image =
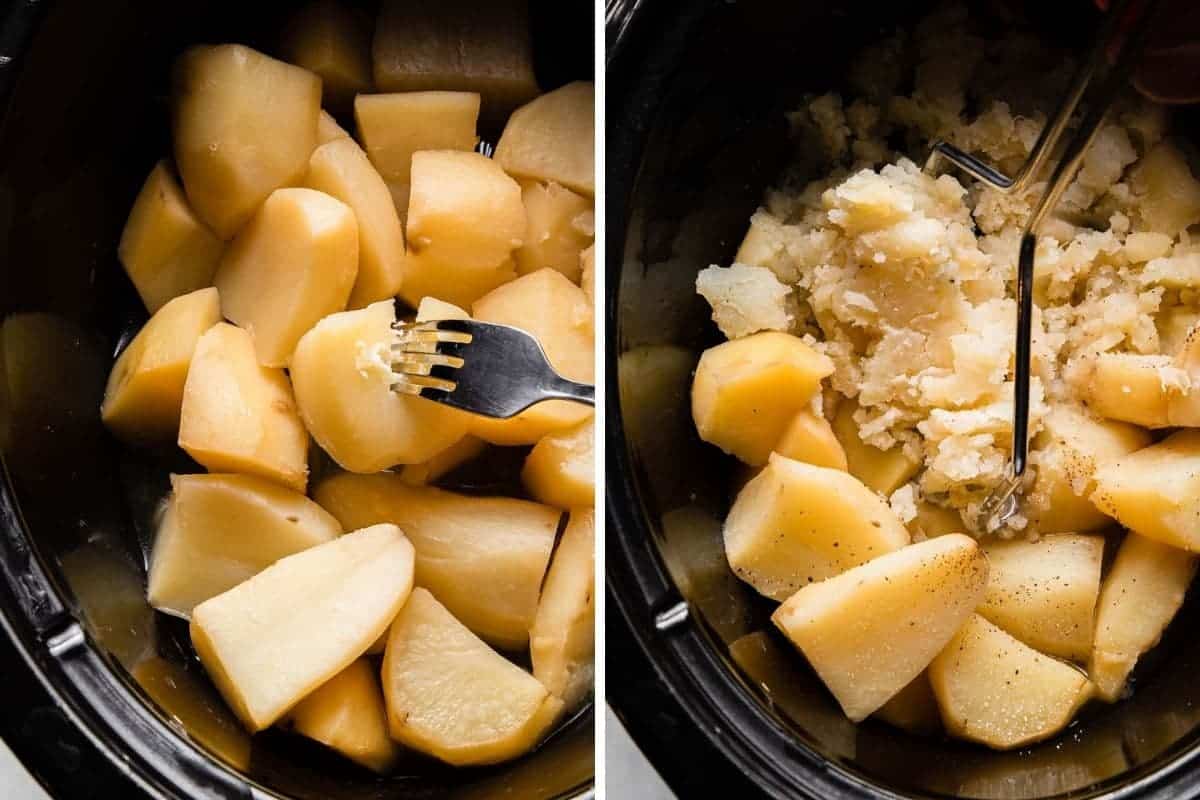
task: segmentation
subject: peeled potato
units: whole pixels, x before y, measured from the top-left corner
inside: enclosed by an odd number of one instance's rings
[[[1169,408],[1173,398],[1182,397],[1187,388],[1176,380],[1185,376],[1176,368],[1174,360],[1169,356],[1125,353],[1102,353],[1095,359],[1089,381],[1084,390],[1084,399],[1091,411],[1103,418],[1123,421],[1151,428],[1168,427],[1170,423]]]
[[[1088,671],[1102,699],[1112,702],[1120,698],[1128,676],[1140,656],[1158,643],[1162,633],[1180,607],[1196,570],[1197,556],[1129,532],[1123,542],[1101,588],[1097,605],[1094,644]]]
[[[300,10],[287,27],[283,52],[288,61],[312,72],[321,78],[324,105],[339,111],[350,107],[356,94],[369,91],[372,83],[369,33],[363,21],[354,10],[332,0],[315,0]]]
[[[952,533],[963,533],[967,529],[959,512],[955,509],[938,506],[924,500],[917,502],[917,516],[907,524],[915,542]]]
[[[577,427],[549,434],[537,443],[526,459],[522,472],[522,481],[533,497],[539,501],[565,509],[593,506],[595,496],[594,455],[594,419],[590,418]]]
[[[936,698],[926,672],[923,672],[876,711],[874,716],[904,730],[921,734],[932,734],[940,732],[942,728],[941,718]]]
[[[522,200],[526,212],[527,226],[522,245],[514,253],[518,273],[525,274],[547,267],[558,270],[575,283],[581,283],[581,252],[592,244],[594,236],[594,217],[591,200],[575,193],[553,182],[545,183],[530,181],[522,185]]]
[[[854,419],[854,414],[859,407],[855,400],[847,397],[839,404],[831,426],[844,451],[848,471],[872,489],[886,496],[890,495],[914,476],[921,466],[921,462],[906,454],[903,447],[897,445],[885,451],[863,442],[860,437],[858,424]]]
[[[421,463],[407,465],[400,471],[401,479],[406,483],[413,486],[422,486],[430,484],[462,465],[481,455],[487,447],[487,443],[471,435],[465,435],[460,440]]]
[[[829,579],[803,587],[776,610],[771,619],[804,654],[852,721],[860,721],[879,709],[921,673],[970,616],[984,593],[988,571],[987,560],[974,540],[958,533],[902,548]]]
[[[384,658],[383,683],[392,737],[406,746],[456,766],[490,764],[516,757],[534,746],[564,706],[561,700],[551,695],[540,682],[491,649],[462,624],[424,588],[416,588],[393,623]]]
[[[733,571],[762,594],[782,602],[806,584],[826,579],[909,544],[909,533],[884,500],[846,472],[799,462],[773,454],[764,469],[740,491],[724,525],[725,554]]]
[[[942,712],[943,722],[949,732],[1000,750],[1014,749],[1048,738],[1064,728],[1093,693],[1094,686],[1079,669],[1038,652],[1020,642],[979,615],[972,615],[930,665],[929,677]]]
[[[319,146],[338,139],[351,138],[349,133],[343,129],[333,117],[327,111],[321,111],[318,122],[318,127],[317,142]]]
[[[320,742],[356,762],[376,772],[386,773],[396,761],[400,750],[390,737],[386,709],[377,671],[370,661],[359,658],[302,700],[291,712],[290,719],[296,732]]]
[[[594,512],[589,505],[588,509],[574,511],[556,549],[547,574],[535,618],[530,633],[530,646],[533,674],[552,694],[563,701],[567,710],[578,707],[584,700],[592,684],[594,652]]]
[[[595,265],[594,244],[582,251],[580,255],[581,275],[580,285],[590,303],[594,306],[596,297],[595,286]]]
[[[173,128],[175,158],[190,205],[218,237],[230,240],[267,197],[277,188],[300,183],[316,143],[322,84],[317,75],[240,45],[193,46],[178,61]]]
[[[429,487],[411,487],[397,474],[360,475],[338,474],[317,486],[314,498],[348,529],[389,521],[401,527],[417,549],[417,583],[433,592],[466,626],[493,645],[513,650],[525,647],[537,607],[540,589],[549,561],[562,512],[537,503],[501,497],[469,497]]]
[[[537,338],[553,367],[565,378],[590,383],[595,379],[594,358],[594,333],[591,309],[581,289],[555,270],[544,269],[521,277],[492,291],[474,303],[472,309],[475,320],[511,325],[522,328]],[[533,444],[549,433],[577,425],[594,413],[588,406],[564,401],[550,401],[538,404],[509,419],[472,418],[471,432],[480,438],[497,445]]]
[[[196,605],[230,589],[284,557],[338,538],[343,531],[337,520],[305,496],[258,477],[242,475],[172,475],[172,492],[157,530],[150,561],[147,596],[151,607],[187,619]]]
[[[118,249],[118,257],[150,313],[155,313],[171,299],[210,286],[224,245],[193,212],[165,160],[159,162],[150,173],[136,199],[122,234]]]
[[[329,315],[302,337],[292,358],[291,369],[299,412],[314,439],[343,468],[356,472],[372,473],[399,464],[413,464],[425,462],[463,437],[468,426],[464,414],[441,404],[392,391],[391,346],[393,339],[394,303],[383,300],[364,309]]]
[[[1181,430],[1158,443],[1100,465],[1095,473],[1096,489],[1091,498],[1099,510],[1113,517],[1126,527],[1146,537],[1193,552],[1200,552],[1200,528],[1195,524],[1200,512],[1200,430]]]
[[[227,323],[219,323],[208,330],[198,341],[184,388],[178,443],[194,459],[211,471],[255,474],[273,480],[300,492],[304,491],[307,480],[308,433],[301,422],[287,377],[282,370],[261,366],[255,357],[253,341],[247,332]]]
[[[590,82],[574,82],[543,95],[513,112],[496,147],[495,158],[508,173],[524,179],[556,182],[576,192],[590,197],[594,196],[594,84]]]
[[[732,340],[708,349],[701,356],[692,385],[692,413],[700,437],[754,466],[763,464],[797,413],[804,408],[819,389],[822,380],[833,372],[833,363],[797,337],[784,333],[770,331]]]
[[[325,316],[344,309],[355,285],[359,260],[359,233],[354,210],[329,194],[305,188],[290,188],[274,191],[227,249],[214,279],[221,293],[222,311],[226,317],[252,334],[259,361],[266,366],[286,367],[300,337]]]
[[[363,151],[352,139],[344,138],[317,147],[311,158],[305,185],[342,201],[353,210],[358,232],[358,263],[355,281],[347,303],[350,308],[360,308],[377,301],[392,298],[399,292],[403,277],[405,242],[400,220],[386,185]]]
[[[785,457],[819,466],[843,470],[847,470],[847,459],[845,451],[835,435],[829,422],[823,417],[806,408],[797,412],[774,447],[774,452]]]
[[[205,288],[171,300],[153,316],[119,355],[109,376],[101,411],[102,420],[117,436],[134,441],[170,441],[178,435],[186,379],[198,341],[205,332],[221,320],[217,289]]]
[[[232,710],[253,733],[272,725],[303,698],[347,667],[380,636],[409,598],[413,576],[413,548],[395,525],[378,525],[351,533],[281,560],[232,589],[195,607],[190,625],[191,639],[199,658]]]
[[[1130,171],[1129,184],[1138,198],[1141,220],[1151,230],[1173,236],[1200,221],[1200,183],[1192,174],[1186,157],[1172,141],[1165,139],[1144,155]]]
[[[475,92],[452,91],[432,91],[363,95],[358,96],[354,103],[357,125],[368,156],[385,181],[405,187],[405,196],[410,182],[412,155],[419,151],[472,151],[477,141],[476,128],[480,106],[480,96]]]

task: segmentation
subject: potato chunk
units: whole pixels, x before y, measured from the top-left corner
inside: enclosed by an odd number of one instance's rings
[[[316,143],[322,81],[309,71],[271,58],[242,45],[197,46],[184,53],[178,64],[173,128],[175,158],[190,205],[215,234],[223,239],[231,239],[274,189],[300,183]]]
[[[852,721],[861,721],[885,704],[918,676],[971,615],[987,587],[988,563],[976,541],[962,534],[951,534],[897,550],[836,576],[801,588],[774,613],[771,619],[804,654]]]
[[[392,298],[398,293],[402,282],[405,245],[403,230],[388,188],[361,148],[350,138],[332,141],[317,148],[310,159],[305,185],[340,200],[352,209],[357,223],[358,239],[358,263],[355,281],[347,303],[350,308],[360,308],[377,301]]]
[[[368,156],[385,181],[405,187],[405,195],[410,181],[412,155],[419,151],[472,151],[477,141],[476,129],[480,107],[480,97],[477,93],[453,91],[431,91],[364,95],[357,96],[354,104],[356,121]]]
[[[496,147],[495,158],[508,173],[523,179],[556,182],[576,192],[591,198],[594,194],[594,84],[590,82],[574,82],[543,95],[513,112]]]
[[[193,212],[165,160],[159,162],[150,173],[136,199],[122,234],[118,249],[119,258],[149,312],[153,314],[171,299],[211,285],[213,276],[224,245]]]
[[[1100,536],[1058,534],[1045,536],[1035,542],[1022,539],[988,541],[982,546],[990,564],[988,588],[978,613],[1024,643],[1044,653],[1083,662],[1091,650],[1095,606],[1099,590],[1104,541]]]
[[[934,734],[943,730],[939,708],[930,683],[927,672],[923,672],[876,711],[874,715],[892,725],[907,731],[920,734]]]
[[[383,668],[383,683],[392,737],[407,746],[457,766],[497,763],[522,754],[537,743],[563,707],[562,701],[550,694],[540,682],[491,649],[462,624],[428,591],[417,587],[396,618],[387,643]]]
[[[1180,607],[1196,570],[1197,560],[1194,555],[1129,532],[1119,548],[1116,558],[1104,581],[1097,606],[1094,645],[1089,666],[1090,677],[1095,682],[1098,696],[1110,703],[1120,698],[1129,674],[1140,656],[1158,643],[1162,633]]]
[[[581,283],[581,252],[592,244],[594,236],[594,217],[591,200],[552,182],[526,181],[522,188],[522,199],[526,213],[527,227],[522,246],[515,251],[515,259],[518,273],[525,274],[547,267],[558,270],[575,283]]]
[[[581,275],[580,285],[591,304],[595,306],[596,293],[595,290],[595,263],[594,244],[582,251],[580,255]]]
[[[356,280],[359,258],[359,234],[354,212],[348,205],[324,193],[303,187],[275,190],[227,249],[215,277],[225,316],[252,334],[258,359],[264,366],[287,367],[298,340],[322,318],[345,308]]]
[[[540,440],[527,457],[522,472],[522,480],[532,496],[539,501],[564,509],[594,506],[595,490],[594,461],[594,419],[590,418],[576,427],[550,434]]]
[[[513,650],[525,648],[562,512],[537,503],[501,497],[468,497],[428,487],[411,487],[395,474],[361,475],[341,474],[320,483],[313,496],[348,529],[390,521],[403,529],[417,550],[417,584],[429,589],[470,629],[495,646]]]
[[[1095,360],[1089,381],[1083,392],[1084,400],[1093,412],[1103,418],[1123,421],[1151,428],[1167,427],[1171,424],[1169,410],[1173,398],[1180,398],[1187,394],[1188,382],[1186,374],[1176,367],[1174,360],[1168,356],[1121,353],[1102,353]]]
[[[1081,706],[1092,696],[1094,686],[1079,669],[1040,653],[1020,642],[979,615],[972,615],[930,665],[929,675],[947,730],[956,735],[1002,750],[1018,748],[1050,737],[1067,725]]]
[[[1094,506],[1089,498],[1095,489],[1094,475],[1098,464],[1129,454],[1150,444],[1152,438],[1144,429],[1124,422],[1096,419],[1082,409],[1059,404],[1051,408],[1043,419],[1043,428],[1034,441],[1037,476],[1030,498],[1028,515],[1035,520],[1039,531],[1043,533],[1094,531],[1111,524],[1113,520]]]
[[[544,269],[521,277],[492,291],[474,303],[472,310],[474,319],[520,327],[535,336],[544,349],[551,364],[562,376],[575,381],[590,382],[594,380],[594,332],[591,310],[581,289],[554,270]],[[533,444],[549,433],[577,425],[594,413],[588,406],[564,401],[550,401],[538,404],[510,419],[472,418],[471,432],[480,438],[497,445]]]
[[[421,463],[407,465],[400,471],[401,479],[406,483],[413,486],[428,485],[482,454],[487,448],[487,443],[471,435],[465,435],[460,440]]]
[[[493,161],[477,153],[450,151],[423,151],[413,155],[411,185],[407,219],[408,255],[400,295],[414,308],[427,295],[465,307],[516,275],[510,258],[525,236],[526,222],[519,185]]]
[[[962,533],[967,530],[960,513],[955,509],[938,506],[928,501],[922,500],[917,503],[917,515],[906,524],[915,541],[922,541],[926,539],[953,533]]]
[[[399,749],[390,737],[386,709],[378,674],[370,661],[359,658],[302,700],[291,712],[290,718],[296,732],[320,742],[356,762],[378,773],[387,773],[399,756]]]
[[[1130,172],[1129,183],[1135,195],[1141,222],[1151,230],[1173,236],[1200,221],[1200,184],[1191,173],[1187,160],[1176,145],[1169,140],[1163,140],[1141,158]]]
[[[338,538],[343,531],[337,520],[305,496],[258,477],[239,475],[172,475],[173,492],[158,527],[150,562],[148,581],[148,601],[155,609],[188,619],[195,606],[230,589],[284,557]]]
[[[827,420],[806,407],[795,414],[779,441],[774,448],[774,452],[785,457],[819,466],[846,471],[848,465],[846,453]]]
[[[354,472],[372,473],[399,464],[423,463],[459,440],[467,430],[466,415],[439,403],[391,391],[393,376],[390,365],[390,347],[393,340],[394,303],[383,300],[360,310],[334,314],[320,321],[298,344],[290,367],[300,414],[315,440],[342,467]]]
[[[764,332],[726,342],[708,349],[701,356],[692,385],[692,404],[693,418],[701,438],[736,456],[744,462],[755,466],[763,464],[797,413],[804,408],[819,389],[822,380],[833,372],[833,363],[797,337],[781,332]]]
[[[740,491],[725,522],[724,537],[726,556],[733,571],[762,594],[782,602],[805,585],[825,579],[909,544],[909,533],[884,500],[844,471],[815,466],[773,454],[765,468]]]
[[[211,471],[255,474],[273,480],[300,492],[304,491],[307,480],[308,433],[301,422],[287,377],[282,370],[261,366],[256,359],[251,334],[230,324],[218,323],[198,340],[184,387],[178,443],[191,457]]]
[[[555,696],[563,701],[568,711],[581,705],[592,687],[594,644],[594,511],[590,508],[573,512],[553,556],[530,634],[530,645],[533,675]]]
[[[860,436],[858,424],[853,417],[859,407],[856,401],[848,398],[840,402],[832,423],[832,430],[843,448],[849,472],[875,491],[888,496],[914,476],[921,466],[921,462],[913,458],[899,445],[885,451],[863,442]]]
[[[370,91],[372,83],[369,31],[362,18],[353,10],[332,0],[315,0],[298,11],[285,30],[283,52],[287,60],[317,75],[321,80],[324,105],[337,111],[349,109],[356,94]]]
[[[1138,533],[1166,544],[1195,552],[1200,551],[1200,528],[1195,524],[1200,512],[1200,430],[1182,430],[1151,446],[1102,464],[1095,473],[1096,487],[1091,499],[1099,509]]]
[[[153,316],[119,355],[109,376],[101,409],[102,420],[119,437],[134,441],[170,441],[178,435],[185,383],[197,344],[203,334],[221,320],[217,289],[205,288],[171,300]]]
[[[199,658],[232,710],[253,733],[270,726],[307,695],[347,667],[379,637],[409,598],[413,576],[413,547],[395,525],[379,525],[347,534],[332,541],[282,559],[250,579],[194,608],[190,627],[191,639]]]
[[[322,110],[319,117],[317,138],[318,146],[338,139],[351,138],[349,133],[343,129],[333,117],[327,112]]]

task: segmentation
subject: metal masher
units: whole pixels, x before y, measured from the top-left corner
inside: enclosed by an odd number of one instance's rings
[[[943,140],[935,143],[925,166],[926,172],[935,172],[943,158],[996,190],[1007,193],[1023,191],[1036,181],[1052,159],[1078,110],[1082,116],[1056,163],[1044,191],[1026,223],[1020,242],[1016,288],[1017,314],[1014,375],[1014,403],[1010,468],[1008,477],[986,498],[974,523],[978,530],[989,533],[1001,527],[1019,511],[1018,495],[1028,463],[1033,289],[1035,253],[1039,229],[1071,182],[1113,102],[1128,83],[1160,0],[1130,0],[1115,4],[1102,23],[1086,60],[1081,64],[1063,101],[1041,132],[1029,156],[1017,174],[1011,178],[976,157]]]

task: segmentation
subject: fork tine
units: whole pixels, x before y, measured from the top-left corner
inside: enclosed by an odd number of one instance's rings
[[[454,369],[461,368],[465,362],[463,358],[436,352],[430,353],[406,351],[394,355],[392,364],[395,371],[407,374],[427,375],[431,374],[432,369],[439,366]],[[403,369],[395,369],[399,366]]]
[[[416,375],[408,373],[396,373],[396,379],[391,386],[391,390],[421,397],[424,390],[436,390],[448,393],[453,392],[458,384],[452,381],[427,375]]]

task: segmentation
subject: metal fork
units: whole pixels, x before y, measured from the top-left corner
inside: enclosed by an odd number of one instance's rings
[[[566,400],[594,405],[594,386],[563,378],[551,365],[538,340],[528,332],[512,326],[469,320],[441,320],[415,323],[393,322],[396,338],[392,345],[392,369],[396,376],[391,388],[395,391],[435,401],[473,413],[495,418],[509,418],[537,403],[550,400]]]

